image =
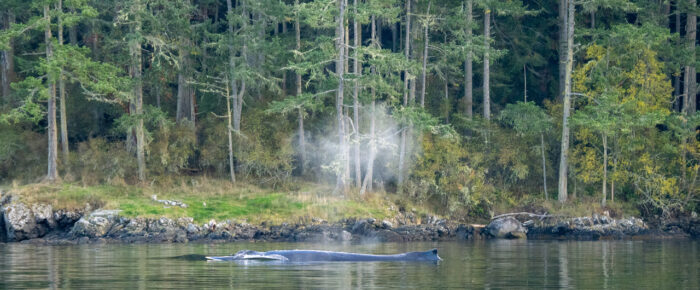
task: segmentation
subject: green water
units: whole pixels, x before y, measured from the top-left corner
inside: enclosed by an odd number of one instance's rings
[[[0,244],[0,289],[39,288],[147,289],[158,288],[178,288],[191,289],[214,288],[349,289],[364,288],[557,288],[612,289],[645,288],[666,289],[700,289],[700,243],[693,241],[606,241],[584,242],[532,241],[479,241],[473,242],[419,243],[327,244],[239,243],[207,245],[199,244],[44,246]],[[264,250],[281,249],[317,249],[382,254],[427,250],[436,247],[444,261],[437,263],[413,262],[344,262],[289,265],[257,264],[253,265],[168,258],[187,254],[226,255],[242,249]]]

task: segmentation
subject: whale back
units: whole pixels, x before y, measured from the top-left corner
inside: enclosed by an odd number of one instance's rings
[[[233,256],[215,257],[207,257],[208,260],[222,261],[267,261],[290,262],[360,262],[383,261],[403,261],[407,262],[414,261],[441,261],[436,248],[431,250],[422,252],[412,252],[390,255],[378,255],[328,251],[306,250],[281,250],[262,252],[247,250],[240,251]]]

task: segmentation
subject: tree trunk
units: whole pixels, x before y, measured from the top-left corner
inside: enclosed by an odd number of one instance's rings
[[[301,174],[304,174],[305,164],[307,160],[306,151],[306,146],[304,124],[303,117],[303,109],[299,107],[298,114],[298,128],[300,152],[301,159],[300,162],[300,168]],[[296,44],[296,49],[301,52],[301,46],[300,25],[299,16],[295,14],[295,22]],[[302,94],[302,77],[300,73],[296,73],[296,95],[299,96]],[[298,6],[300,1],[296,0],[294,5]]]
[[[403,128],[401,133],[400,148],[399,158],[398,177],[398,184],[402,186],[404,177],[403,174],[405,163],[406,148],[407,128]],[[404,52],[406,60],[410,62],[410,38],[411,24],[410,26],[411,18],[410,14],[411,12],[411,0],[406,0],[406,26],[405,31]],[[409,72],[407,68],[404,72],[404,87],[403,106],[406,107],[408,106],[409,91]]]
[[[0,52],[0,87],[2,87],[2,96],[4,101],[9,103],[9,99],[11,91],[10,83],[14,80],[14,50],[13,46],[12,39],[8,39],[8,44],[7,42],[8,49]],[[10,26],[14,23],[14,14],[8,10],[6,11],[4,16],[1,20],[5,30],[9,30]]]
[[[177,98],[176,121],[181,123],[184,119],[190,121],[192,126],[195,127],[195,95],[194,88],[188,83],[190,76],[190,67],[191,65],[188,50],[182,45],[179,49],[179,62],[180,68],[178,74],[178,87]]]
[[[545,198],[546,200],[550,200],[549,199],[547,188],[547,180],[546,167],[545,146],[544,137],[544,133],[540,133],[541,141],[541,148],[542,162],[543,178],[543,182]]]
[[[604,207],[606,206],[607,192],[607,171],[608,156],[607,135],[603,133],[602,137],[603,145],[604,148],[603,155],[604,162],[603,160],[603,172],[604,170],[603,182],[602,187],[603,185],[602,192],[603,195],[602,200],[602,206]]]
[[[425,108],[425,103],[426,85],[427,87],[426,80],[427,66],[428,52],[429,34],[428,36],[429,28],[427,20],[424,26],[424,46],[423,57],[421,83],[422,84],[421,91],[421,98],[420,102],[421,108]],[[430,7],[433,1],[429,1],[426,15],[429,15],[430,11]]]
[[[370,121],[369,155],[368,158],[365,176],[363,183],[361,187],[360,194],[363,195],[367,190],[372,191],[373,177],[373,167],[376,150],[375,130],[376,106],[376,94],[374,86],[370,87],[372,100],[371,104]],[[371,15],[371,45],[378,47],[376,35],[376,19],[375,15]],[[373,65],[370,69],[372,75],[375,75],[375,68]]]
[[[473,60],[473,53],[471,48],[472,44],[472,39],[473,7],[473,0],[466,0],[467,14],[467,25],[466,30],[467,44],[468,48],[467,57],[465,61],[465,85],[464,89],[465,99],[465,104],[466,114],[469,119],[472,119],[473,115],[473,72],[472,68]]]
[[[575,7],[573,0],[569,0],[567,20],[567,46],[564,89],[563,94],[563,115],[562,132],[559,175],[558,192],[558,200],[561,202],[566,202],[568,195],[567,189],[568,167],[569,132],[568,119],[570,115],[571,107],[571,77],[573,66],[573,43],[575,19],[574,17]]]
[[[232,183],[235,183],[236,181],[234,162],[232,133],[233,133],[232,121],[231,98],[230,88],[228,82],[226,85],[226,95],[227,117],[227,126],[228,148],[229,164],[230,178]],[[230,0],[227,0],[229,6]]]
[[[344,25],[345,19],[345,0],[338,0],[339,10],[337,33],[337,40],[338,58],[336,62],[336,73],[339,79],[336,97],[337,133],[338,133],[339,151],[341,168],[337,175],[336,192],[345,190],[345,181],[344,177],[347,170],[345,167],[345,160],[347,156],[345,148],[345,130],[343,114],[344,83],[345,61],[345,29]]]
[[[523,72],[524,84],[523,88],[524,102],[527,102],[527,75],[526,64],[523,64]]]
[[[227,127],[229,158],[229,164],[230,178],[233,184],[236,182],[234,157],[233,142],[233,132],[236,128],[231,124],[235,118],[231,115],[237,112],[237,91],[236,80],[234,79],[235,59],[235,52],[232,43],[234,35],[234,26],[232,21],[228,21],[228,30],[230,39],[228,43],[229,57],[229,84],[226,85],[227,91],[226,99],[227,103],[228,122]],[[227,8],[227,13],[229,16],[233,16],[232,0],[226,0]]]
[[[135,115],[138,119],[135,130],[136,137],[138,172],[139,181],[144,182],[146,178],[145,168],[144,137],[145,139],[143,124],[143,98],[142,75],[142,49],[140,41],[132,41],[129,46],[130,55],[131,57],[129,69],[129,73],[131,78],[135,84],[133,88],[133,98],[130,102],[130,114]],[[141,33],[141,24],[139,19],[136,19],[132,33],[137,35]]]
[[[674,93],[675,93],[673,106],[675,111],[681,111],[681,100],[685,97],[681,97],[683,93],[680,84],[681,83],[680,78],[681,70],[678,75],[674,75]],[[675,0],[675,32],[680,35],[681,25],[680,0]],[[681,69],[682,71],[682,66]]]
[[[558,12],[559,22],[559,45],[558,49],[559,55],[559,89],[560,95],[558,96],[559,100],[563,100],[562,92],[564,92],[564,88],[566,76],[567,50],[567,35],[568,23],[567,6],[570,0],[559,0],[559,8]]]
[[[65,168],[69,165],[69,151],[67,129],[66,99],[66,90],[65,86],[64,73],[62,69],[59,78],[59,101],[60,123],[60,138],[62,153],[62,161]],[[58,34],[57,32],[58,40],[58,45],[62,47],[64,43],[63,34],[63,28],[62,17],[60,16],[56,19],[58,19]],[[62,0],[59,0],[57,4],[57,10],[59,11],[59,15],[62,14]]]
[[[690,64],[694,64],[692,65],[686,66],[686,73],[688,76],[687,81],[688,92],[686,100],[687,106],[686,110],[689,115],[693,115],[696,111],[697,99],[697,83],[695,61],[695,53],[691,53],[691,59]],[[686,29],[686,34],[688,41],[688,50],[692,52],[696,51],[695,42],[696,44],[697,24],[697,18],[695,12],[690,12],[687,14]],[[697,0],[690,0],[689,7],[696,7],[697,3]]]
[[[47,116],[48,124],[47,132],[48,140],[48,171],[46,179],[50,182],[54,182],[58,179],[57,168],[57,161],[58,143],[56,123],[56,85],[55,80],[56,76],[52,76],[49,71],[48,81],[49,79],[48,90],[49,97],[48,100]],[[46,58],[47,62],[51,62],[53,57],[53,50],[51,40],[52,36],[50,27],[51,23],[51,19],[49,15],[49,6],[45,5],[43,11],[46,23],[45,34]]]
[[[483,115],[486,120],[490,120],[490,62],[489,58],[490,40],[490,23],[491,11],[486,7],[484,17],[484,52],[483,75]]]
[[[360,49],[362,34],[359,23],[357,20],[357,0],[354,0],[353,3],[355,16],[353,20],[354,46],[355,46],[354,53],[353,72],[355,76],[353,96],[353,116],[355,132],[354,149],[355,178],[356,186],[357,188],[361,188],[362,179],[360,155],[360,144],[359,105],[359,86],[358,79],[361,75],[358,50]]]

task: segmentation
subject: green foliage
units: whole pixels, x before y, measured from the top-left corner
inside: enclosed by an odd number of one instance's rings
[[[438,208],[446,209],[450,215],[458,217],[468,216],[477,217],[488,217],[494,198],[493,194],[494,190],[486,181],[485,171],[476,169],[470,166],[469,152],[459,144],[447,138],[443,138],[429,134],[424,134],[421,143],[422,153],[416,161],[409,181],[404,190],[410,196],[419,201],[431,203]]]

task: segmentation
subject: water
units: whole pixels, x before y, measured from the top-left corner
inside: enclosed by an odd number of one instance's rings
[[[179,288],[190,289],[213,288],[316,288],[320,289],[375,288],[554,288],[618,289],[623,288],[700,289],[700,243],[696,241],[606,241],[584,242],[548,241],[503,241],[420,243],[328,244],[240,243],[207,245],[199,244],[47,246],[0,244],[0,289],[35,288],[79,288],[124,289]],[[409,251],[423,251],[438,247],[443,261],[438,263],[422,262],[344,262],[295,265],[274,265],[268,264],[244,265],[233,263],[167,258],[187,254],[226,255],[245,249],[262,251],[276,249],[315,249],[387,254]]]

